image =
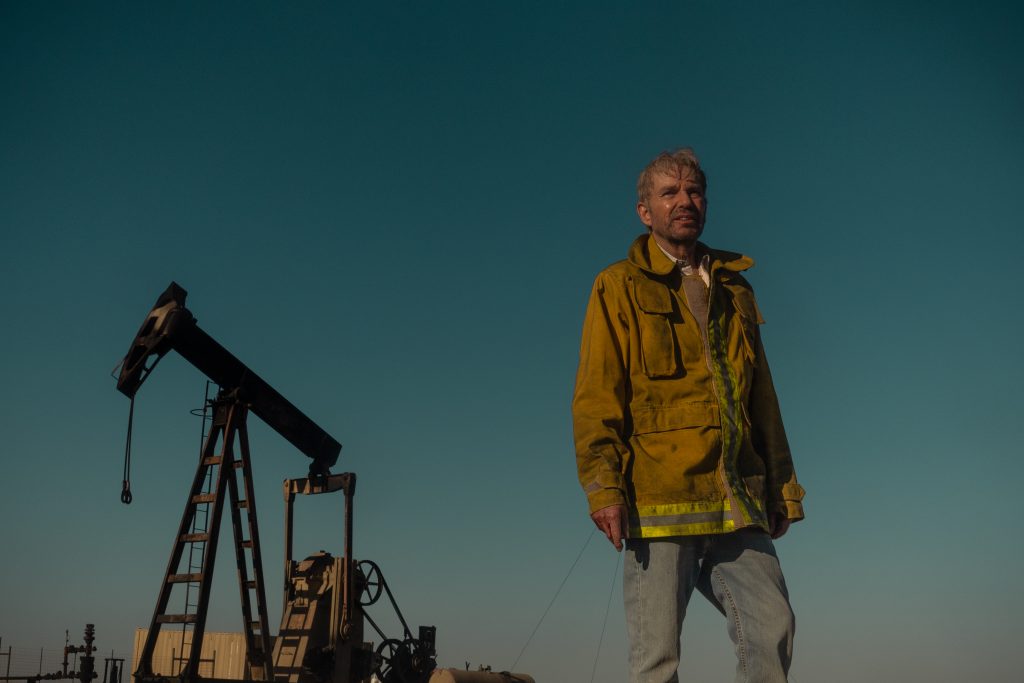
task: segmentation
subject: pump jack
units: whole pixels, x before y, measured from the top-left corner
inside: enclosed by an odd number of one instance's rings
[[[136,393],[162,356],[174,349],[221,388],[214,402],[212,427],[205,439],[135,675],[135,683],[168,683],[166,675],[155,673],[152,660],[161,626],[180,623],[184,632],[191,628],[191,643],[178,679],[182,683],[223,683],[220,679],[200,676],[199,666],[222,515],[226,496],[231,516],[242,609],[247,675],[251,680],[286,683],[356,683],[374,676],[385,683],[422,683],[448,681],[471,683],[533,683],[529,675],[435,669],[434,627],[421,626],[414,638],[377,566],[370,561],[355,562],[352,551],[352,521],[356,474],[330,474],[342,448],[338,442],[200,328],[185,304],[187,292],[173,281],[147,316],[121,364],[117,388],[132,400],[122,502],[131,503],[127,459],[130,453],[131,421]],[[284,608],[279,636],[271,646],[246,420],[250,410],[312,460],[307,477],[286,480]],[[339,492],[344,494],[344,545],[341,559],[322,552],[298,562],[292,558],[292,510],[295,496]],[[388,639],[362,608],[374,604],[386,592],[404,628],[403,639]],[[185,610],[180,613],[168,612],[173,587],[186,586]],[[376,649],[363,639],[366,620],[383,640]],[[198,591],[195,603],[188,601],[193,590]]]

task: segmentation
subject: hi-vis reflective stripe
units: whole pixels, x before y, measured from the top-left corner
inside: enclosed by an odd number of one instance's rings
[[[642,538],[654,538],[713,534],[730,532],[736,529],[734,522],[730,518],[714,522],[677,525],[649,527],[642,527],[638,530],[631,530],[631,536]]]
[[[763,515],[759,505],[748,494],[738,474],[737,468],[738,456],[746,429],[741,419],[743,397],[740,392],[739,381],[736,369],[729,361],[726,345],[726,336],[724,332],[729,320],[720,305],[715,316],[709,317],[708,334],[708,347],[710,351],[713,383],[720,407],[722,446],[720,470],[723,485],[729,500],[735,504],[735,510],[731,518],[735,524],[743,525],[760,522]],[[718,301],[723,299],[719,294]]]
[[[638,517],[632,521],[630,533],[636,537],[645,538],[720,533],[735,530],[735,524],[730,515],[730,505],[728,500],[706,501],[644,506],[639,506],[637,510]]]
[[[637,510],[638,517],[631,519],[630,535],[635,538],[656,538],[732,532],[743,526],[751,525],[766,528],[765,524],[761,519],[751,520],[743,519],[738,525],[737,520],[740,516],[731,507],[729,499],[719,501],[707,501],[644,506],[639,506]]]
[[[729,503],[727,499],[717,501],[700,501],[653,505],[642,505],[637,507],[637,512],[640,517],[678,515],[683,515],[693,513],[719,512],[729,510]]]

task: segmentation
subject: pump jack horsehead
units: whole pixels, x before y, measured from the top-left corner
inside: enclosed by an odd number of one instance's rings
[[[355,473],[331,474],[342,445],[200,328],[185,305],[186,291],[173,281],[148,313],[120,366],[117,388],[131,399],[122,501],[131,503],[130,478],[131,424],[136,393],[162,357],[173,349],[220,387],[217,396],[205,406],[212,410],[212,423],[204,442],[134,678],[137,683],[169,683],[172,676],[180,683],[223,683],[227,680],[200,675],[200,660],[225,497],[229,504],[240,590],[246,657],[246,679],[282,683],[355,683],[375,678],[386,683],[534,683],[529,675],[436,668],[435,627],[421,626],[414,637],[380,571],[372,561],[355,561],[352,550]],[[246,419],[250,411],[311,459],[308,476],[284,481],[285,523],[284,609],[278,637],[270,638]],[[292,556],[292,511],[296,496],[339,492],[344,494],[344,546],[341,558],[321,552],[296,562]],[[181,626],[183,646],[180,671],[157,671],[153,660],[160,629],[168,625]],[[402,638],[387,638],[365,609],[375,603],[386,594],[403,628]],[[377,647],[363,638],[367,622],[381,639]],[[184,609],[170,611],[172,593],[184,603]]]

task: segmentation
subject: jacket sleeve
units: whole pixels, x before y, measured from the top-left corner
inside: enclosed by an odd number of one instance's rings
[[[755,366],[749,405],[752,444],[764,461],[766,469],[766,502],[768,511],[781,512],[790,520],[797,521],[804,518],[802,502],[804,490],[797,480],[776,394],[761,339],[759,328],[755,334]]]
[[[628,377],[629,337],[628,330],[629,320],[625,314],[628,298],[615,279],[602,274],[596,278],[588,306],[583,327],[579,364],[572,406],[575,448],[579,480],[587,496],[591,513],[603,508],[627,503],[624,465],[629,451],[625,443],[625,411]]]

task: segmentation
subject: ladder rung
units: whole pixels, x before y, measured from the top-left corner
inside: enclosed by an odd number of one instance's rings
[[[195,504],[198,503],[205,503],[214,502],[217,497],[213,492],[209,494],[199,494],[192,497],[191,502]]]
[[[180,540],[183,542],[207,542],[209,539],[209,533],[194,533],[182,535]]]
[[[257,588],[256,581],[254,580],[247,580],[244,585],[248,589],[255,589]]]
[[[260,630],[261,625],[259,621],[253,621],[251,622],[250,623],[250,628],[256,630]]]
[[[237,508],[240,509],[248,508],[249,506],[249,501],[247,500],[239,500],[237,503]]]
[[[203,466],[215,465],[219,465],[222,461],[222,456],[210,456],[204,458],[202,462]]]
[[[156,616],[156,623],[197,623],[197,614],[165,614]]]
[[[253,547],[253,543],[251,539],[249,540],[240,541],[239,546],[246,549],[250,549]]]
[[[244,462],[240,460],[237,460],[233,461],[233,467],[236,469],[240,469],[244,468]]]
[[[168,576],[167,583],[175,583],[198,582],[202,580],[202,573],[188,573],[186,574],[175,574]]]

